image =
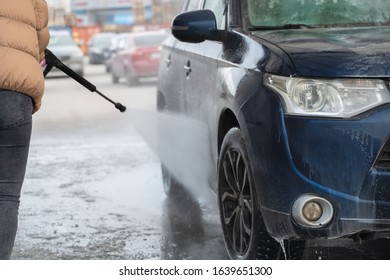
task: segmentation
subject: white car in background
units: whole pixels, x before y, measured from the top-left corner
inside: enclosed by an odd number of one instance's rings
[[[84,55],[80,48],[74,41],[69,31],[50,31],[50,40],[48,48],[55,55],[67,66],[78,74],[82,76],[84,75]],[[54,67],[47,76],[57,76],[63,72]]]

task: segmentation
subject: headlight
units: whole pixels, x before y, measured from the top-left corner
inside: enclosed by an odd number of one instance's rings
[[[273,90],[281,96],[285,107],[286,114],[293,115],[330,117],[346,118],[351,117],[378,106],[390,102],[390,96],[389,91],[384,81],[377,79],[328,79],[312,79],[292,77],[288,77],[266,74],[264,77],[264,82],[267,87]]]

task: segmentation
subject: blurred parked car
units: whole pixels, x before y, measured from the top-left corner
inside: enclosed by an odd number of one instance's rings
[[[120,50],[124,50],[126,46],[126,42],[128,38],[131,33],[121,33],[116,35],[111,39],[109,47],[104,51],[104,63],[106,68],[106,72],[110,72],[111,71],[112,61],[112,56]]]
[[[90,64],[103,64],[105,60],[105,56],[104,55],[105,51],[109,48],[111,40],[115,35],[115,33],[105,32],[103,33],[96,33],[91,39],[88,45],[89,49],[88,48],[89,60]]]
[[[145,77],[157,77],[160,60],[160,53],[162,41],[167,38],[168,34],[166,32],[158,31],[149,31],[145,32],[130,33],[127,39],[124,48],[113,54],[111,61],[111,74],[113,83],[118,83],[120,78],[125,78],[128,85],[132,85],[137,84],[140,78]]]
[[[74,41],[69,31],[50,31],[50,41],[48,47],[62,62],[70,68],[77,73],[82,76],[84,75],[84,57],[83,53],[79,47]],[[63,72],[54,67],[47,76],[65,75]]]
[[[377,0],[367,1],[346,0],[340,1],[295,0],[287,1],[263,0],[186,0],[184,11],[173,20],[171,37],[163,43],[157,90],[157,106],[160,111],[186,114],[205,124],[209,137],[211,174],[206,180],[217,195],[223,232],[227,251],[232,259],[279,258],[281,249],[289,255],[304,251],[304,240],[314,238],[351,238],[360,242],[371,239],[390,238],[390,1]],[[176,195],[183,186],[172,171],[163,166],[164,189],[168,195]],[[186,151],[182,151],[184,162],[189,160]]]

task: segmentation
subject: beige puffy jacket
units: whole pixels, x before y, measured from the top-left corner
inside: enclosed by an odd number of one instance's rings
[[[48,10],[46,1],[42,0],[0,0],[0,89],[5,89],[19,92],[31,96],[34,101],[34,106],[33,113],[39,109],[44,91],[44,79],[40,65],[41,60],[44,58],[44,51],[48,44],[49,40],[49,33],[47,28],[48,22]]]

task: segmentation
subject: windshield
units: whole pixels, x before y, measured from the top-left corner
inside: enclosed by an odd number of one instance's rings
[[[161,44],[162,42],[167,36],[166,34],[152,34],[154,35],[150,35],[138,36],[134,38],[134,42],[137,47],[152,46],[157,46]]]
[[[74,46],[75,44],[71,36],[69,35],[55,35],[51,34],[50,39],[49,46]]]
[[[272,27],[292,25],[311,26],[341,26],[382,25],[389,24],[390,18],[390,0],[372,0],[368,1],[356,0],[264,0],[260,1],[256,0],[248,0],[248,14],[251,25],[255,27]]]
[[[110,45],[111,40],[114,36],[115,35],[107,34],[100,34],[98,35],[93,37],[91,41],[92,46],[107,47]]]

